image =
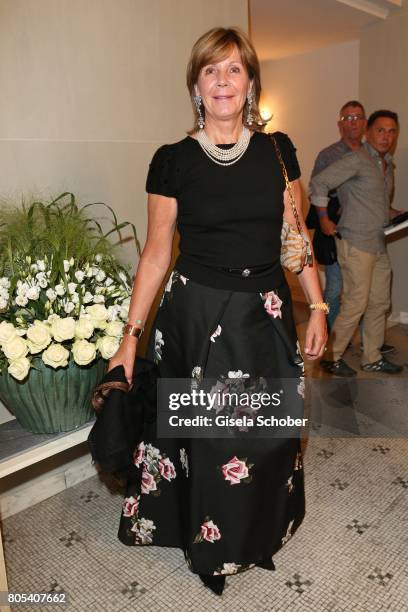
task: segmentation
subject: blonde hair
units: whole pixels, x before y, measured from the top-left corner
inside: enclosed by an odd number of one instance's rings
[[[200,72],[203,67],[214,62],[221,61],[229,55],[235,45],[240,53],[241,60],[252,83],[253,102],[251,111],[253,118],[253,124],[247,127],[257,130],[262,130],[266,122],[262,119],[259,109],[259,104],[261,89],[259,61],[255,50],[247,35],[241,30],[237,28],[227,28],[216,27],[203,34],[196,42],[193,47],[188,65],[186,79],[196,119],[198,114],[192,99],[195,94],[194,87],[197,83]],[[243,110],[242,122],[247,125],[246,120],[248,105],[246,100]],[[197,131],[196,127],[186,132],[190,135]],[[202,107],[202,113],[205,119],[205,109]]]

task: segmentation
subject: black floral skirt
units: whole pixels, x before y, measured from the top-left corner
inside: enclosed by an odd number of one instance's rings
[[[255,566],[274,569],[272,557],[290,538],[302,522],[305,507],[302,458],[299,438],[157,438],[155,424],[146,423],[143,439],[135,450],[134,462],[140,471],[140,481],[128,483],[120,521],[118,537],[125,545],[155,545],[182,549],[191,572],[204,574],[233,574]],[[167,378],[212,378],[221,380],[246,376],[296,378],[300,395],[303,387],[303,365],[293,319],[290,293],[286,282],[264,294],[220,290],[201,285],[173,270],[165,289],[150,338],[147,356],[158,364],[161,376]]]

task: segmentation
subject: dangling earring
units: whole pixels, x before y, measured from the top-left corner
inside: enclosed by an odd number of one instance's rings
[[[193,97],[193,101],[196,107],[197,112],[198,116],[197,120],[199,129],[203,129],[205,124],[204,118],[201,110],[202,98],[200,95],[194,95]]]
[[[254,98],[252,91],[250,91],[247,96],[247,106],[248,104],[247,112],[247,116],[246,121],[248,125],[252,125],[254,120],[254,118],[251,111],[252,111],[252,105]]]

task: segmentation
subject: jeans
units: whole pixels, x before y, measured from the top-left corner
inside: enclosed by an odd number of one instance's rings
[[[325,266],[326,284],[324,294],[324,300],[330,305],[330,311],[327,317],[327,322],[329,330],[332,329],[335,320],[340,310],[340,299],[343,285],[341,269],[338,263],[337,262]]]

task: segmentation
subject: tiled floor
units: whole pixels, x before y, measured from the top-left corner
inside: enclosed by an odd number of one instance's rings
[[[188,570],[181,550],[149,547],[127,548],[116,539],[122,499],[119,492],[111,492],[96,476],[5,520],[3,525],[10,591],[66,592],[70,604],[66,609],[81,612],[87,610],[116,612],[127,611],[210,611],[349,612],[408,611],[408,440],[396,438],[376,439],[335,439],[311,438],[307,447],[305,461],[307,508],[305,521],[295,536],[275,557],[276,573],[257,568],[236,576],[227,576],[227,586],[221,599],[202,586],[198,578]],[[407,328],[399,326],[388,331],[387,341],[397,346],[396,362],[408,363]],[[350,353],[350,365],[359,360],[356,347]],[[41,606],[34,609],[59,609]]]

